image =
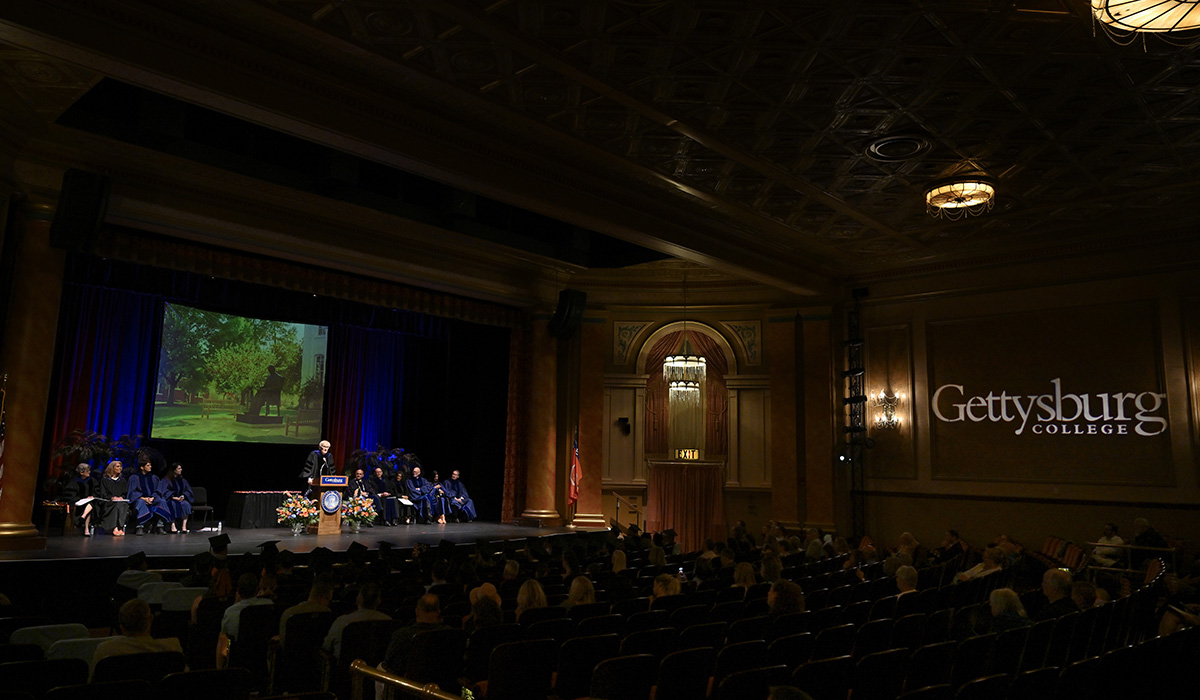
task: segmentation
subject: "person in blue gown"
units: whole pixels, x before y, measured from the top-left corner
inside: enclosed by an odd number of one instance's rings
[[[166,509],[170,513],[171,533],[183,532],[188,533],[188,520],[192,512],[192,504],[194,500],[192,489],[188,481],[182,476],[183,468],[179,462],[174,462],[171,466],[166,478],[161,479],[159,483],[158,495]]]
[[[434,485],[422,476],[420,467],[413,466],[411,475],[405,482],[409,497],[417,511],[418,521],[428,523],[433,521],[435,516],[439,516],[441,512],[435,512],[437,505],[433,494],[435,489]]]
[[[167,508],[164,501],[158,494],[160,479],[151,472],[153,468],[149,459],[141,458],[138,464],[138,471],[128,477],[128,497],[135,515],[137,525],[136,534],[144,534],[146,527],[152,527],[154,532],[160,534],[165,532],[165,523],[171,519],[171,513]]]
[[[442,482],[442,488],[448,498],[449,510],[452,517],[463,518],[469,522],[474,520],[477,516],[473,501],[470,497],[464,483],[460,480],[460,471],[456,469],[452,471],[450,480]]]

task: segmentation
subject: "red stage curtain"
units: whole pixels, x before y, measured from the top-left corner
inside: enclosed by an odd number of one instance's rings
[[[724,540],[725,534],[723,502],[724,466],[719,464],[691,463],[651,463],[647,508],[647,530],[652,532],[670,528],[675,530],[683,551],[697,551],[707,539]]]

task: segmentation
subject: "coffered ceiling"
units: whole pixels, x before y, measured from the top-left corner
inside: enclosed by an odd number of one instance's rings
[[[1194,205],[1200,169],[1200,44],[1177,46],[1154,37],[1122,47],[1093,26],[1085,0],[797,0],[113,0],[48,0],[0,4],[0,77],[51,122],[86,90],[50,92],[28,52],[50,59],[86,87],[105,76],[611,238],[792,293],[820,293],[841,282],[939,268],[959,268],[1157,241],[1189,245],[1200,229],[1200,209]],[[948,223],[927,215],[922,193],[941,179],[964,174],[986,176],[997,184],[997,207],[985,215]]]

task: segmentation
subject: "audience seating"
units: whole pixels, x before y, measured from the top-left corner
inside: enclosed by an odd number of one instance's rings
[[[707,693],[710,673],[715,666],[716,654],[712,648],[700,647],[680,650],[665,656],[659,666],[655,700],[693,700],[704,697]]]
[[[766,698],[772,686],[790,684],[790,673],[788,667],[783,665],[774,665],[734,672],[725,677],[716,687],[712,700],[740,700],[748,698]]]
[[[658,664],[653,656],[646,654],[627,656],[619,656],[601,661],[592,671],[590,689],[588,695],[593,700],[648,700],[657,676]]]
[[[490,662],[486,690],[487,700],[540,700],[546,698],[551,686],[551,679],[556,663],[557,645],[551,640],[529,640],[499,644],[494,650]]]
[[[11,644],[0,644],[0,663],[27,661],[38,661],[48,657],[46,652],[39,644],[27,643]]]
[[[893,700],[902,690],[909,653],[907,649],[892,649],[867,654],[858,659],[854,676],[852,694],[855,700]]]
[[[24,627],[14,630],[9,639],[9,644],[34,644],[40,647],[46,653],[54,642],[66,639],[83,639],[89,636],[88,629],[85,625],[78,623],[42,625]]]
[[[791,671],[800,665],[808,662],[811,657],[815,639],[812,633],[806,632],[782,637],[770,642],[768,649],[768,660],[772,665],[785,664]]]
[[[620,654],[625,655],[650,654],[655,657],[656,662],[660,662],[665,655],[676,650],[680,633],[673,627],[664,627],[656,629],[642,630],[630,633],[621,641]]]
[[[45,657],[49,659],[80,659],[89,664],[89,670],[92,666],[96,648],[105,641],[117,638],[115,635],[107,637],[93,637],[78,639],[63,639],[52,644]]]
[[[157,685],[157,695],[174,700],[249,700],[254,681],[249,671],[241,668],[228,668],[220,670],[213,669],[177,672],[166,675]]]
[[[678,645],[680,649],[703,647],[709,647],[718,650],[723,646],[728,627],[727,623],[718,621],[694,626],[685,629],[681,633]]]
[[[184,671],[186,664],[184,654],[177,652],[147,652],[143,653],[108,657],[96,662],[93,674],[93,681],[100,682],[137,679],[145,680],[151,683],[156,683],[169,674]]]
[[[154,686],[148,681],[141,679],[133,679],[104,682],[82,683],[55,687],[49,690],[42,696],[42,700],[103,700],[145,698],[152,697]]]
[[[562,644],[559,651],[555,688],[555,692],[560,698],[573,699],[587,695],[590,687],[592,671],[601,661],[619,656],[621,640],[616,633],[584,637],[577,637]]]
[[[8,690],[28,692],[39,698],[47,691],[58,686],[80,685],[88,681],[88,663],[78,659],[56,659],[50,660],[11,662],[0,664],[0,688]]]
[[[955,695],[955,700],[1004,700],[1009,686],[1009,679],[1007,675],[998,674],[978,678],[968,681],[959,688]]]
[[[812,661],[797,668],[793,673],[794,685],[809,694],[815,700],[845,700],[850,686],[850,680],[854,670],[854,664],[851,656],[845,655],[831,658]]]

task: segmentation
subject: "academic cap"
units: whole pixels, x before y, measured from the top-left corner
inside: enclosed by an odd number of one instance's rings
[[[677,536],[676,531],[672,529],[668,529],[661,532],[663,536],[673,538]]]
[[[261,551],[264,558],[269,559],[275,558],[279,553],[277,546],[280,540],[273,540],[262,543],[257,546]]]
[[[361,555],[367,552],[369,548],[357,541],[352,541],[347,550],[348,554],[353,555]]]
[[[390,542],[386,541],[380,541],[377,543],[379,551],[381,555],[389,553],[393,549],[394,545]]]
[[[219,534],[208,538],[211,548],[214,552],[218,552],[227,548],[231,541],[230,537],[226,534]]]
[[[147,563],[147,557],[143,550],[127,556],[127,566],[131,568],[137,568]]]

